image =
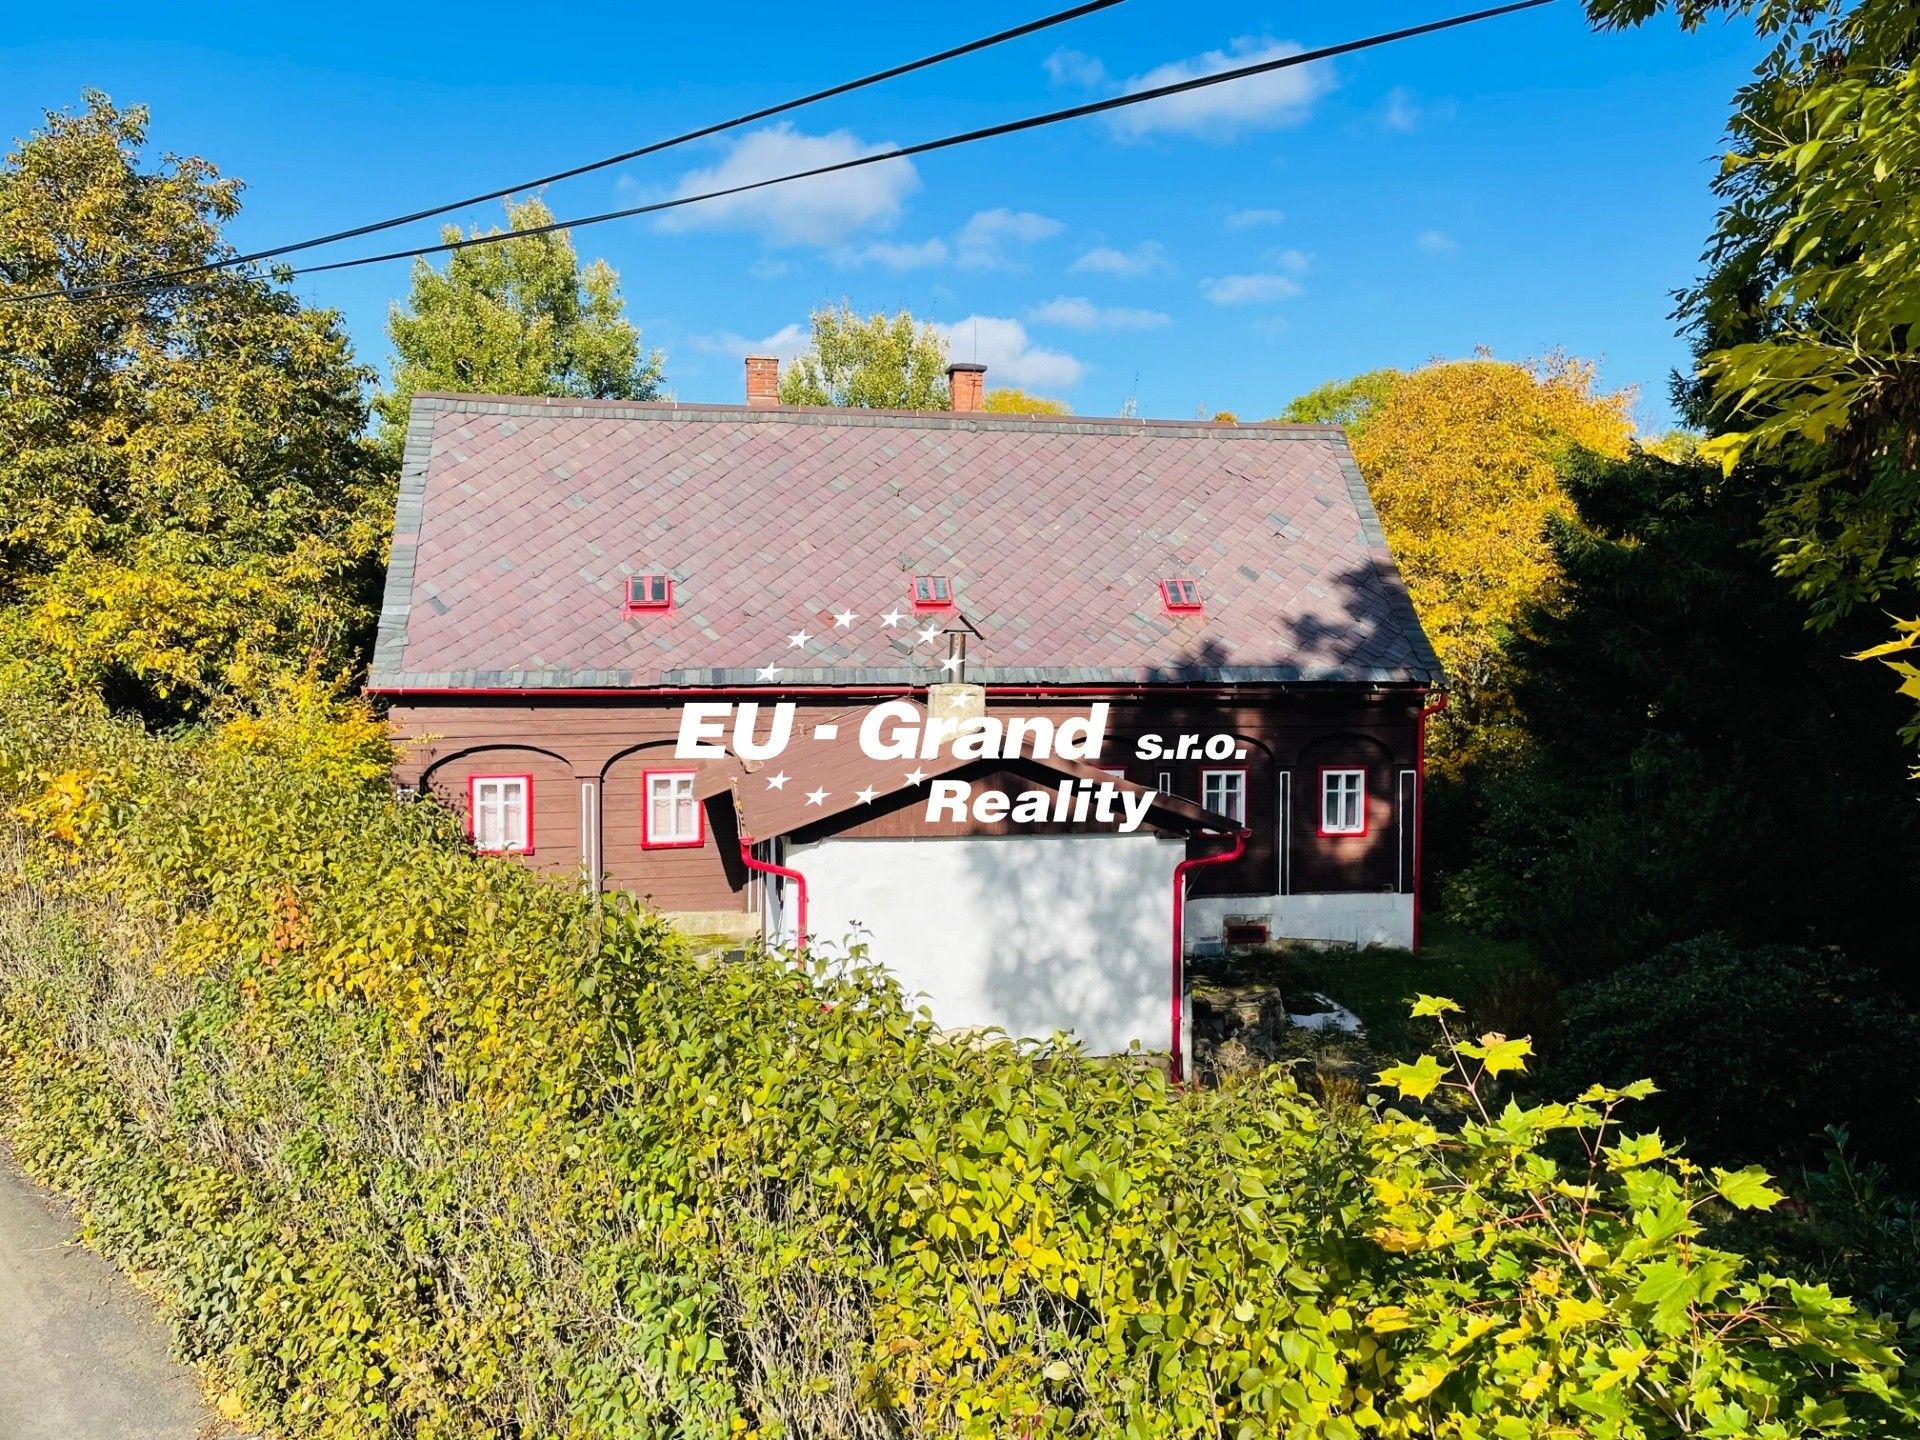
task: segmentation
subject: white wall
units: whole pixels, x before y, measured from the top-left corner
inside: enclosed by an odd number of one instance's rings
[[[1172,873],[1185,851],[1184,842],[1147,835],[1104,834],[910,839],[835,838],[790,848],[786,861],[809,880],[809,926],[817,945],[837,945],[858,929],[866,932],[872,958],[888,966],[909,994],[924,993],[936,1022],[948,1029],[995,1026],[1017,1036],[1045,1036],[1068,1029],[1095,1053],[1118,1053],[1137,1040],[1148,1051],[1165,1052],[1170,1044]]]
[[[1189,952],[1218,945],[1227,916],[1256,916],[1268,921],[1273,938],[1317,940],[1360,946],[1376,945],[1411,948],[1413,936],[1413,897],[1409,894],[1375,892],[1190,898],[1187,907],[1186,941]]]

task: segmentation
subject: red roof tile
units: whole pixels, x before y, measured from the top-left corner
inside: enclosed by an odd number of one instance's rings
[[[763,666],[781,667],[773,685],[918,684],[937,678],[946,643],[914,637],[936,613],[915,617],[908,592],[915,573],[949,574],[959,610],[976,626],[968,678],[985,683],[1160,683],[1292,680],[1431,682],[1440,678],[1342,435],[1334,428],[688,406],[424,395],[414,399],[381,632],[370,683],[374,689],[754,685]],[[626,577],[658,570],[676,581],[672,612],[628,613],[623,603]],[[1203,613],[1167,614],[1157,586],[1170,574],[1199,581]]]

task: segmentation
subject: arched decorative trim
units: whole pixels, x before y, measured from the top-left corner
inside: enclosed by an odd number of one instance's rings
[[[429,787],[437,773],[450,764],[476,755],[504,753],[523,754],[537,754],[568,768],[571,774],[571,762],[565,757],[545,747],[521,743],[489,742],[471,746],[434,759],[421,773],[419,785],[423,791]]]
[[[647,751],[666,750],[670,756],[677,743],[675,738],[660,738],[634,744],[623,748],[610,755],[599,768],[598,777],[604,785],[615,764],[630,756]],[[699,761],[677,761],[680,766],[698,768]],[[727,758],[735,758],[730,747],[727,751]]]

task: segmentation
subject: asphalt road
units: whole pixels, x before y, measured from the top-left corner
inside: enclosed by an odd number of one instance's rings
[[[168,1333],[149,1302],[106,1260],[73,1242],[77,1228],[60,1202],[28,1181],[0,1150],[0,1440],[206,1440],[231,1433],[205,1405],[193,1370],[170,1359]]]

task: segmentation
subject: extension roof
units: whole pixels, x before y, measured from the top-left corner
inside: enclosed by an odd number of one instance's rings
[[[939,678],[946,641],[915,639],[926,623],[972,622],[969,680],[985,684],[1438,683],[1441,671],[1415,615],[1350,452],[1338,427],[1159,422],[835,409],[708,406],[422,394],[412,401],[385,599],[369,687],[379,692],[687,687],[914,686]],[[628,613],[625,579],[662,572],[676,581],[671,611]],[[950,576],[957,610],[914,616],[907,594],[916,573]],[[1200,613],[1168,613],[1159,583],[1174,576],[1198,581]]]
[[[1012,772],[1051,784],[1061,780],[1111,784],[1124,793],[1147,793],[1154,798],[1149,816],[1157,826],[1187,833],[1210,831],[1231,835],[1240,823],[1184,798],[1137,784],[1097,764],[1050,755],[1042,759],[1025,752],[1014,758],[987,760],[956,758],[948,744],[933,759],[877,760],[866,755],[858,743],[858,731],[870,707],[856,707],[827,718],[839,722],[835,738],[810,742],[804,779],[792,775],[776,787],[767,778],[785,769],[780,761],[752,762],[733,756],[704,769],[695,795],[705,803],[729,795],[737,813],[742,833],[763,840],[830,823],[850,814],[876,813],[894,807],[896,796],[924,804],[930,780],[984,771]],[[919,707],[919,724],[926,724],[927,709]],[[869,800],[859,798],[865,789],[873,792]]]

